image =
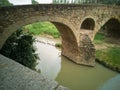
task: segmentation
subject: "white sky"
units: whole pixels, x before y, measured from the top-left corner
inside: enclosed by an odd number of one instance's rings
[[[13,3],[15,5],[20,5],[27,4],[31,4],[31,0],[9,0],[9,2]],[[40,3],[52,3],[52,0],[34,0]]]

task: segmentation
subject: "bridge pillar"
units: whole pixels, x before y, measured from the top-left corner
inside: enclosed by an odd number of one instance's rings
[[[66,56],[68,58],[74,62],[78,64],[86,65],[90,66],[94,66],[95,64],[95,50],[94,45],[93,45],[91,40],[88,35],[84,34],[81,33],[80,36],[79,44],[77,47],[75,43],[71,43],[67,40],[68,41],[64,40],[62,42],[62,55]]]
[[[79,52],[78,48],[75,43],[66,42],[64,39],[62,42],[62,54],[61,52],[62,55],[67,57],[68,58],[72,61],[76,63],[79,63],[77,62],[79,59]]]
[[[95,65],[95,49],[94,45],[93,45],[91,40],[89,36],[85,34],[80,34],[80,40],[79,44],[80,42],[79,49],[79,58],[78,63],[86,65],[93,66]]]

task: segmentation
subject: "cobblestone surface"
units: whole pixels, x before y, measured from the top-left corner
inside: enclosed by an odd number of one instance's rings
[[[2,55],[0,55],[0,90],[69,90],[69,89],[64,87],[60,85],[55,81],[47,79],[45,77],[38,73],[29,69],[30,68],[25,67],[18,63],[12,60],[7,58]]]

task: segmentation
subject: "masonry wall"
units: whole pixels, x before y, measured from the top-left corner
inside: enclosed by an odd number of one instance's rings
[[[5,7],[0,7],[0,47],[1,49],[3,45],[9,36],[15,31],[23,26],[31,23],[38,22],[48,21],[54,23],[55,25],[58,29],[61,34],[62,38],[62,54],[66,56],[76,63],[82,64],[81,62],[82,60],[83,62],[86,57],[85,53],[84,56],[81,51],[82,50],[88,50],[85,52],[89,52],[92,50],[93,46],[89,47],[91,49],[84,49],[82,48],[86,48],[81,46],[85,46],[81,40],[84,40],[83,37],[87,36],[89,39],[86,40],[87,46],[93,45],[92,44],[91,40],[92,41],[95,35],[98,31],[109,19],[114,18],[118,19],[120,22],[120,7],[118,6],[114,6],[96,5],[76,5],[72,4],[68,5],[60,4],[54,5],[56,4],[50,4],[46,5],[32,5]],[[92,18],[95,23],[95,25],[94,30],[92,30],[89,34],[88,31],[82,31],[80,28],[83,21],[88,18]],[[94,53],[90,55],[88,61],[93,63],[90,64],[94,64],[94,60],[93,62],[94,57]],[[87,62],[85,61],[86,65],[91,65]],[[89,43],[87,42],[91,42],[91,44]],[[92,57],[92,62],[91,60]]]

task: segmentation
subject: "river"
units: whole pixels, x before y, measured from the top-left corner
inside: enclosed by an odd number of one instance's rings
[[[47,78],[55,80],[59,82],[59,84],[60,84],[71,89],[72,90],[102,90],[102,88],[107,81],[117,76],[119,74],[113,71],[108,69],[101,65],[96,62],[96,63],[95,67],[91,67],[80,65],[78,65],[74,63],[67,58],[61,55],[61,51],[54,46],[55,44],[55,42],[51,40],[45,38],[39,37],[37,37],[37,41],[34,44],[34,45],[36,48],[36,52],[40,58],[41,59],[37,61],[38,63],[38,65],[36,65],[36,69],[40,71],[42,75],[46,77]],[[118,89],[120,90],[120,88]]]

